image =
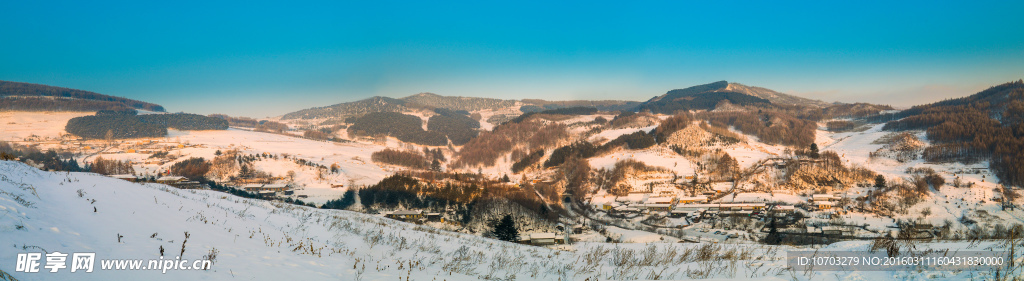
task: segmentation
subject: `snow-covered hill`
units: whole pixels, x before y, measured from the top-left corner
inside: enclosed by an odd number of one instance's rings
[[[21,280],[274,280],[464,280],[497,279],[507,280],[680,279],[722,278],[760,280],[814,280],[837,277],[841,280],[924,278],[964,279],[973,276],[987,276],[987,272],[795,272],[786,269],[784,258],[789,247],[770,247],[753,244],[706,244],[655,243],[635,244],[577,243],[558,250],[502,242],[471,235],[448,232],[349,211],[323,210],[259,200],[246,199],[208,190],[181,190],[158,184],[137,184],[88,173],[43,172],[18,162],[0,161],[0,242],[0,269]],[[93,273],[69,271],[29,273],[14,272],[18,253],[45,252],[69,253],[95,252],[97,261]],[[160,259],[160,247],[165,249],[164,259],[172,259],[181,252],[184,243],[184,260],[200,259],[215,250],[217,254],[210,270],[176,270],[162,273],[158,270],[100,270],[100,259]],[[824,250],[867,250],[868,241],[832,244]],[[918,249],[966,248],[968,243],[919,244]],[[973,248],[1000,250],[995,242],[982,242]]]

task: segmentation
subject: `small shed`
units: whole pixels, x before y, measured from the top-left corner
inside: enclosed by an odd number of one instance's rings
[[[556,237],[555,233],[534,233],[530,235],[530,243],[534,245],[551,245],[555,244],[555,237]]]

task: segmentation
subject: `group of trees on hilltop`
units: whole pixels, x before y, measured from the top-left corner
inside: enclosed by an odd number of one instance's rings
[[[692,114],[688,112],[681,112],[670,117],[662,121],[652,132],[654,137],[658,143],[663,143],[667,141],[668,137],[672,134],[689,126],[694,120]]]
[[[545,149],[556,144],[569,137],[567,127],[563,124],[558,123],[546,124],[533,120],[529,120],[521,122],[508,122],[497,126],[491,131],[485,131],[465,144],[453,158],[451,166],[459,168],[470,166],[493,166],[499,158],[519,146],[526,144],[526,149],[531,150]]]
[[[351,120],[352,125],[347,128],[349,135],[368,136],[372,136],[383,135],[395,137],[402,141],[424,145],[433,146],[443,146],[448,144],[448,139],[444,134],[432,131],[424,131],[422,127],[422,120],[418,117],[395,112],[373,112]]]
[[[628,112],[623,112],[613,118],[609,123],[609,127],[612,128],[641,127],[656,124],[658,118],[648,112]]]
[[[477,136],[480,125],[478,121],[471,118],[458,112],[439,108],[435,109],[436,115],[429,117],[427,125],[429,131],[437,132],[446,136],[455,145],[463,145],[473,138]]]
[[[644,149],[653,146],[657,144],[655,138],[651,135],[641,130],[633,133],[621,135],[615,139],[603,145],[605,150],[617,147],[624,146],[628,149]]]
[[[853,129],[855,125],[854,122],[845,120],[839,120],[837,121],[831,121],[826,123],[828,130],[833,131],[842,131],[849,130]]]
[[[399,112],[409,110],[405,101],[397,99],[385,97],[373,97],[353,102],[342,103],[324,107],[319,107],[311,108],[289,113],[282,116],[282,120],[299,119],[336,118],[358,116],[374,112]]]
[[[429,167],[428,159],[418,152],[414,151],[404,151],[387,148],[386,149],[371,153],[371,160],[374,162],[401,166],[418,169],[425,169]]]
[[[544,168],[552,167],[560,165],[571,157],[586,158],[593,157],[598,151],[598,147],[589,142],[583,141],[579,141],[569,145],[552,150],[552,154],[544,164]]]
[[[595,114],[598,110],[592,107],[576,107],[560,108],[544,110],[536,106],[526,105],[519,109],[525,113],[507,122],[519,123],[530,119],[531,117],[545,115],[588,115]]]
[[[474,184],[455,184],[449,183],[438,185],[423,183],[416,179],[408,176],[396,174],[388,177],[376,184],[358,191],[361,205],[368,207],[376,207],[393,208],[401,206],[408,208],[426,208],[468,203],[480,196],[481,190]]]
[[[71,134],[86,138],[95,139],[122,138],[164,137],[167,133],[167,126],[165,125],[145,122],[136,116],[100,115],[102,116],[86,116],[73,118],[69,120],[65,127],[65,131]]]
[[[224,130],[228,128],[228,122],[223,119],[185,113],[165,114],[135,115],[127,111],[111,111],[95,115],[78,117],[70,119],[65,127],[66,132],[82,137],[94,139],[121,138],[162,137],[166,135],[168,127],[182,130]]]
[[[817,127],[816,122],[797,118],[785,113],[770,111],[764,111],[760,113],[735,111],[737,112],[704,112],[697,114],[697,118],[706,120],[714,127],[725,127],[732,126],[736,129],[746,134],[757,136],[761,142],[772,144],[779,144],[800,147],[806,147],[814,142]]]
[[[197,157],[193,157],[173,164],[170,168],[170,174],[185,177],[191,180],[205,181],[205,175],[209,172],[211,165],[203,158]]]
[[[111,110],[118,110],[130,108],[138,108],[161,112],[165,109],[160,105],[114,96],[105,95],[93,92],[36,84],[5,81],[0,81],[0,108],[20,110],[89,111],[106,109]]]

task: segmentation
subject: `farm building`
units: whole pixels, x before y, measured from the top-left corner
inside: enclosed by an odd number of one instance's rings
[[[386,215],[386,217],[399,220],[408,221],[414,221],[419,219],[423,217],[423,211],[403,210],[399,211],[395,211],[391,213]]]

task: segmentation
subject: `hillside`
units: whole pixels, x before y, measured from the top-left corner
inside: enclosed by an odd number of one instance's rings
[[[990,169],[996,173],[1004,184],[1018,186],[1024,184],[1024,115],[1024,81],[1019,80],[995,86],[970,96],[918,106],[893,114],[892,117],[903,119],[887,122],[882,129],[890,131],[926,130],[927,139],[934,144],[924,149],[923,156],[927,161],[973,163],[990,159]]]
[[[724,80],[707,84],[672,90],[661,96],[655,97],[639,105],[637,110],[650,110],[657,113],[670,114],[677,110],[709,110],[717,108],[721,102],[727,102],[732,105],[744,106],[749,105],[758,105],[763,106],[768,104],[817,108],[826,108],[833,105],[821,101],[804,98],[781,93],[765,88],[749,86],[737,83],[729,83]]]
[[[734,105],[771,105],[769,100],[741,93],[735,92],[725,91],[729,84],[725,81],[719,81],[713,83],[672,90],[661,96],[655,97],[639,105],[637,109],[640,111],[649,110],[653,113],[670,114],[680,110],[711,110],[715,108],[724,101]]]
[[[575,107],[586,107],[595,108],[601,111],[619,111],[632,110],[641,103],[634,101],[610,100],[579,100],[557,101],[551,101],[540,99],[523,99],[522,101],[525,105],[519,109],[523,112],[536,112],[555,109]]]
[[[711,110],[718,106],[722,101],[726,101],[732,104],[739,105],[745,105],[758,104],[767,105],[771,103],[769,100],[756,97],[741,93],[722,91],[729,86],[725,80],[712,83],[693,86],[687,88],[670,90],[666,94],[655,97],[641,104],[636,109],[640,111],[649,110],[653,113],[670,114],[680,110]]]
[[[0,110],[15,111],[88,111],[111,110],[140,109],[152,111],[163,112],[164,108],[159,105],[141,101],[80,90],[37,84],[7,81],[0,81]]]
[[[492,280],[520,280],[671,279],[819,280],[828,278],[885,280],[890,279],[924,279],[934,273],[927,271],[786,271],[786,251],[818,249],[789,246],[765,246],[750,244],[674,243],[670,241],[646,243],[576,243],[562,250],[524,245],[440,230],[427,225],[417,225],[349,211],[316,209],[277,202],[243,198],[208,190],[181,190],[161,184],[138,184],[89,173],[44,172],[18,162],[0,161],[0,210],[6,210],[0,221],[0,239],[16,247],[0,247],[0,263],[4,270],[20,280],[216,280],[228,279],[257,280],[287,279],[316,280]],[[13,272],[18,253],[56,252],[67,253],[96,253],[93,273],[73,272],[68,267],[53,273],[41,267],[38,273]],[[213,256],[209,270],[180,269],[163,272],[159,269],[115,270],[104,268],[103,259],[172,260],[179,255],[187,264]],[[917,251],[971,248],[1005,250],[997,241],[983,241],[974,243],[934,242],[916,244]],[[827,251],[867,251],[871,246],[869,241],[840,242],[819,249]],[[639,232],[610,227],[607,231],[624,238],[640,239]],[[988,272],[951,271],[944,278],[962,279]]]

